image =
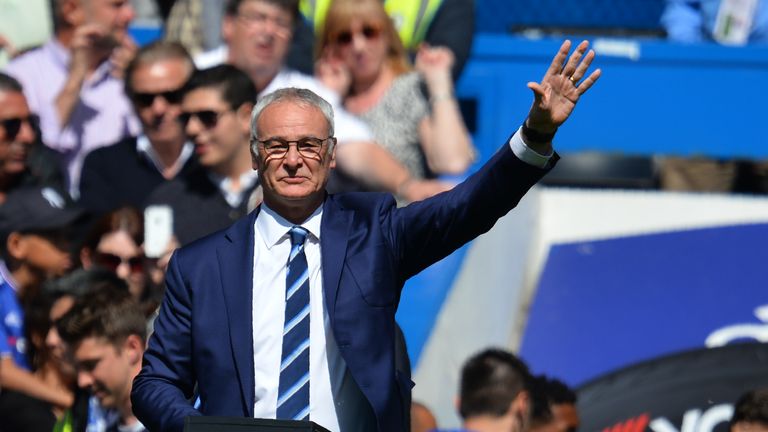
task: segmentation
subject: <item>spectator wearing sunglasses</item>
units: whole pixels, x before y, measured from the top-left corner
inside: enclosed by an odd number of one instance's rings
[[[17,188],[29,186],[47,186],[65,192],[65,181],[55,152],[45,147],[39,142],[36,124],[38,120],[30,111],[20,83],[9,75],[0,72],[0,204],[4,201],[8,193]]]
[[[4,389],[0,396],[0,413],[8,413],[8,405],[19,401],[18,397],[35,399],[62,409],[70,407],[73,400],[72,394],[64,389],[54,387],[34,375],[27,351],[28,345],[24,324],[26,309],[39,294],[41,285],[49,278],[63,275],[73,266],[69,251],[69,227],[82,218],[83,211],[68,206],[64,196],[49,188],[25,188],[12,192],[0,209],[0,238],[2,245],[3,262],[0,266],[0,380]],[[0,424],[6,425],[0,417]]]
[[[232,64],[245,72],[254,83],[261,97],[279,89],[291,87],[310,89],[331,103],[334,109],[339,145],[337,149],[338,168],[332,172],[328,187],[331,192],[358,190],[383,190],[397,194],[407,201],[419,200],[448,189],[445,183],[412,178],[408,169],[391,154],[372,141],[373,137],[367,126],[343,108],[338,94],[314,77],[292,69],[285,65],[294,33],[300,27],[299,0],[228,0],[222,25],[222,34],[226,45],[198,56],[195,61],[198,67],[209,67],[223,63]],[[335,74],[337,68],[331,72],[336,80],[346,81],[345,75]]]
[[[231,65],[220,65],[213,68],[197,71],[186,86],[179,120],[189,138],[194,144],[200,167],[158,188],[150,197],[149,204],[169,205],[173,212],[173,232],[179,243],[185,245],[198,238],[229,226],[233,222],[253,209],[261,202],[261,190],[258,186],[258,175],[252,168],[249,147],[249,128],[250,116],[256,97],[256,89],[250,78],[242,71]]]
[[[411,67],[405,50],[392,22],[379,0],[336,0],[329,8],[318,48],[321,58],[321,64],[318,70],[321,79],[342,94],[344,108],[365,121],[371,129],[375,140],[407,167],[412,177],[416,179],[431,178],[441,174],[459,175],[465,172],[474,158],[474,150],[455,97],[451,74],[454,58],[449,48],[421,46],[416,57],[415,72]],[[327,71],[340,67],[349,79],[343,81]],[[428,100],[421,91],[422,81],[426,84],[429,95]]]
[[[112,272],[126,282],[133,297],[145,305],[148,312],[155,309],[159,300],[159,289],[153,286],[149,277],[149,263],[146,259],[143,252],[144,230],[144,222],[142,212],[132,207],[121,207],[104,215],[93,224],[81,247],[79,257],[84,269],[101,268]]]
[[[129,137],[114,145],[98,149],[90,153],[85,159],[80,185],[80,204],[91,212],[104,213],[123,206],[142,208],[152,191],[162,184],[189,170],[195,163],[193,144],[187,140],[178,121],[183,87],[194,70],[194,63],[184,47],[175,42],[155,42],[140,49],[126,70],[125,89],[142,124],[142,134],[137,137]]]
[[[8,64],[6,72],[21,82],[31,110],[39,116],[43,143],[61,153],[67,170],[69,191],[76,197],[82,164],[86,155],[94,149],[115,143],[124,137],[138,135],[140,126],[123,91],[123,75],[126,65],[137,50],[127,31],[134,14],[130,0],[57,0],[52,2],[55,32],[54,36],[42,46],[17,57]]]

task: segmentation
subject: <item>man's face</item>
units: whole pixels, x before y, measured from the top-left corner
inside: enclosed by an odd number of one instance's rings
[[[51,231],[32,233],[18,234],[21,236],[22,248],[20,250],[23,255],[19,257],[32,268],[50,277],[63,276],[72,266],[72,260],[69,253],[69,242],[68,233],[64,230],[51,230]]]
[[[126,405],[129,399],[133,379],[138,372],[137,366],[140,362],[142,352],[134,346],[136,341],[130,338],[139,339],[135,335],[130,337],[118,348],[102,337],[87,337],[78,344],[74,352],[74,358],[77,366],[78,386],[82,388],[89,388],[99,400],[102,406],[109,408],[118,408]]]
[[[265,202],[269,205],[281,204],[286,205],[294,205],[304,203],[308,206],[315,206],[322,202],[331,168],[335,168],[335,148],[328,152],[329,141],[326,140],[316,157],[302,156],[298,151],[295,143],[291,143],[287,153],[282,157],[269,156],[261,143],[257,145],[258,154],[254,158],[254,169],[258,169],[263,188]],[[323,139],[328,138],[329,126],[323,114],[318,108],[289,101],[282,101],[270,105],[262,111],[257,124],[259,133],[258,140],[263,141],[276,138],[288,141],[294,141],[309,137]]]
[[[157,145],[165,142],[175,142],[183,138],[183,131],[178,121],[178,116],[181,110],[182,88],[191,75],[191,68],[184,60],[173,58],[142,64],[135,69],[131,77],[131,84],[134,94],[133,101],[134,107],[142,123],[143,130],[153,145]]]
[[[552,418],[548,423],[540,425],[534,428],[535,432],[576,432],[580,425],[580,421],[576,407],[572,404],[568,403],[550,405],[550,410],[552,414]]]
[[[31,123],[30,111],[23,93],[12,91],[0,91],[0,177],[11,176],[21,173],[26,169],[28,152],[36,137],[35,131]]]
[[[248,107],[243,107],[239,110],[234,110],[222,98],[219,90],[215,88],[197,88],[185,95],[182,104],[182,120],[186,133],[195,146],[195,151],[198,156],[200,164],[224,175],[227,168],[235,165],[238,157],[247,157],[248,141]]]
[[[79,0],[83,8],[84,24],[96,24],[100,26],[105,33],[105,39],[115,44],[123,39],[127,33],[128,27],[134,16],[134,11],[132,6],[130,0]]]
[[[260,0],[247,0],[240,3],[237,16],[226,16],[222,28],[224,38],[229,47],[230,56],[234,65],[250,74],[263,74],[276,73],[282,66],[290,45],[293,29],[293,18],[290,12],[274,4]]]

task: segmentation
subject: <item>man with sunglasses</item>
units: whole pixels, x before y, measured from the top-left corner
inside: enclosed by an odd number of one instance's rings
[[[132,398],[136,416],[153,431],[181,431],[186,416],[213,415],[312,420],[332,431],[408,431],[407,415],[412,382],[395,367],[395,315],[404,283],[411,277],[493,227],[558,160],[551,143],[557,130],[569,117],[579,99],[600,76],[600,70],[588,71],[595,54],[584,40],[569,57],[571,42],[565,41],[540,82],[527,83],[535,97],[527,118],[517,131],[481,169],[452,190],[399,209],[390,194],[364,193],[328,194],[326,186],[331,169],[336,165],[333,112],[331,105],[309,90],[288,88],[260,98],[251,115],[251,157],[263,189],[263,205],[228,228],[177,250],[168,264],[166,294],[145,355],[143,369],[134,382]],[[200,396],[199,410],[188,403],[196,385]]]
[[[199,166],[174,180],[157,188],[147,200],[150,205],[169,205],[173,212],[173,232],[180,244],[184,245],[196,239],[228,226],[257,206],[261,201],[257,172],[252,171],[249,149],[249,117],[256,95],[255,87],[249,77],[232,65],[222,65],[195,72],[186,87],[181,106],[179,122],[193,144]]]
[[[189,80],[195,68],[192,60],[185,48],[178,43],[161,41],[142,47],[126,70],[125,90],[142,125],[142,134],[137,137],[129,137],[113,145],[95,150],[86,157],[80,182],[80,204],[90,211],[104,213],[126,205],[142,209],[150,195],[158,186],[196,167],[193,145],[185,136],[178,120],[184,84]]]
[[[41,47],[30,51],[16,58],[7,65],[6,72],[22,82],[31,110],[39,116],[43,143],[61,153],[67,171],[69,192],[76,197],[83,160],[91,150],[118,142],[123,137],[138,135],[140,126],[123,91],[123,75],[126,65],[137,49],[126,30],[134,15],[130,0],[54,0],[52,4],[55,27],[55,36]]]
[[[36,123],[36,118],[30,111],[20,83],[9,75],[0,72],[0,204],[4,201],[8,193],[18,188],[28,186],[48,186],[65,192],[65,182],[56,153],[43,146],[38,139]]]
[[[293,87],[310,89],[331,103],[334,109],[339,141],[338,153],[339,167],[332,176],[329,186],[330,191],[367,190],[385,190],[398,195],[406,202],[418,200],[446,190],[451,185],[433,180],[412,179],[409,171],[390,153],[374,142],[370,131],[366,125],[342,107],[340,96],[313,77],[287,67],[286,63],[292,38],[301,18],[299,11],[299,0],[228,0],[222,27],[223,38],[226,45],[197,57],[196,64],[202,68],[224,63],[232,64],[242,70],[253,80],[260,97],[282,88]],[[342,76],[334,74],[337,79],[346,79]]]

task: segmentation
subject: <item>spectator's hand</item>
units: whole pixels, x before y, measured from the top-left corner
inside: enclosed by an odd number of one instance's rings
[[[433,96],[445,93],[452,94],[453,86],[451,71],[454,61],[454,56],[451,50],[446,47],[432,47],[426,44],[421,44],[416,55],[415,64],[415,68],[424,78],[429,88],[430,92]]]
[[[330,55],[324,55],[315,63],[315,75],[324,85],[335,92],[342,97],[346,96],[351,85],[352,79],[350,72],[342,60]]]
[[[398,195],[409,202],[419,201],[425,199],[442,192],[452,189],[454,185],[449,183],[435,180],[418,180],[410,179],[398,188]]]
[[[569,59],[568,55],[571,45],[570,41],[566,40],[561,46],[540,83],[530,82],[526,85],[534,92],[534,101],[526,121],[529,128],[542,133],[554,133],[558,127],[568,119],[580,97],[597,81],[601,74],[601,70],[597,69],[582,81],[595,55],[593,50],[587,51],[589,44],[586,40],[581,42]]]
[[[70,73],[79,73],[85,75],[91,66],[96,64],[99,60],[100,52],[106,36],[105,30],[99,24],[87,24],[79,26],[75,29],[71,45],[71,50],[72,54],[70,62]]]
[[[172,236],[166,249],[162,256],[158,257],[150,271],[150,277],[153,283],[157,285],[162,285],[165,279],[165,275],[170,259],[175,251],[180,245],[176,237]]]
[[[119,79],[123,79],[124,77],[126,68],[135,55],[138,50],[138,46],[128,34],[125,34],[117,47],[115,48],[110,57],[110,61],[112,65],[111,75]]]
[[[15,56],[17,52],[15,47],[14,46],[4,35],[0,34],[0,51],[4,50],[5,51],[7,52],[9,58],[11,58]]]

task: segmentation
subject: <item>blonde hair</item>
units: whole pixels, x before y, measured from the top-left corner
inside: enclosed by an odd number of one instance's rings
[[[387,14],[380,0],[334,0],[328,10],[323,27],[317,40],[316,55],[319,59],[327,48],[335,43],[335,39],[338,34],[349,29],[354,18],[374,22],[381,27],[381,37],[385,38],[387,45],[387,64],[397,76],[411,70],[411,65],[404,47],[392,20]]]

